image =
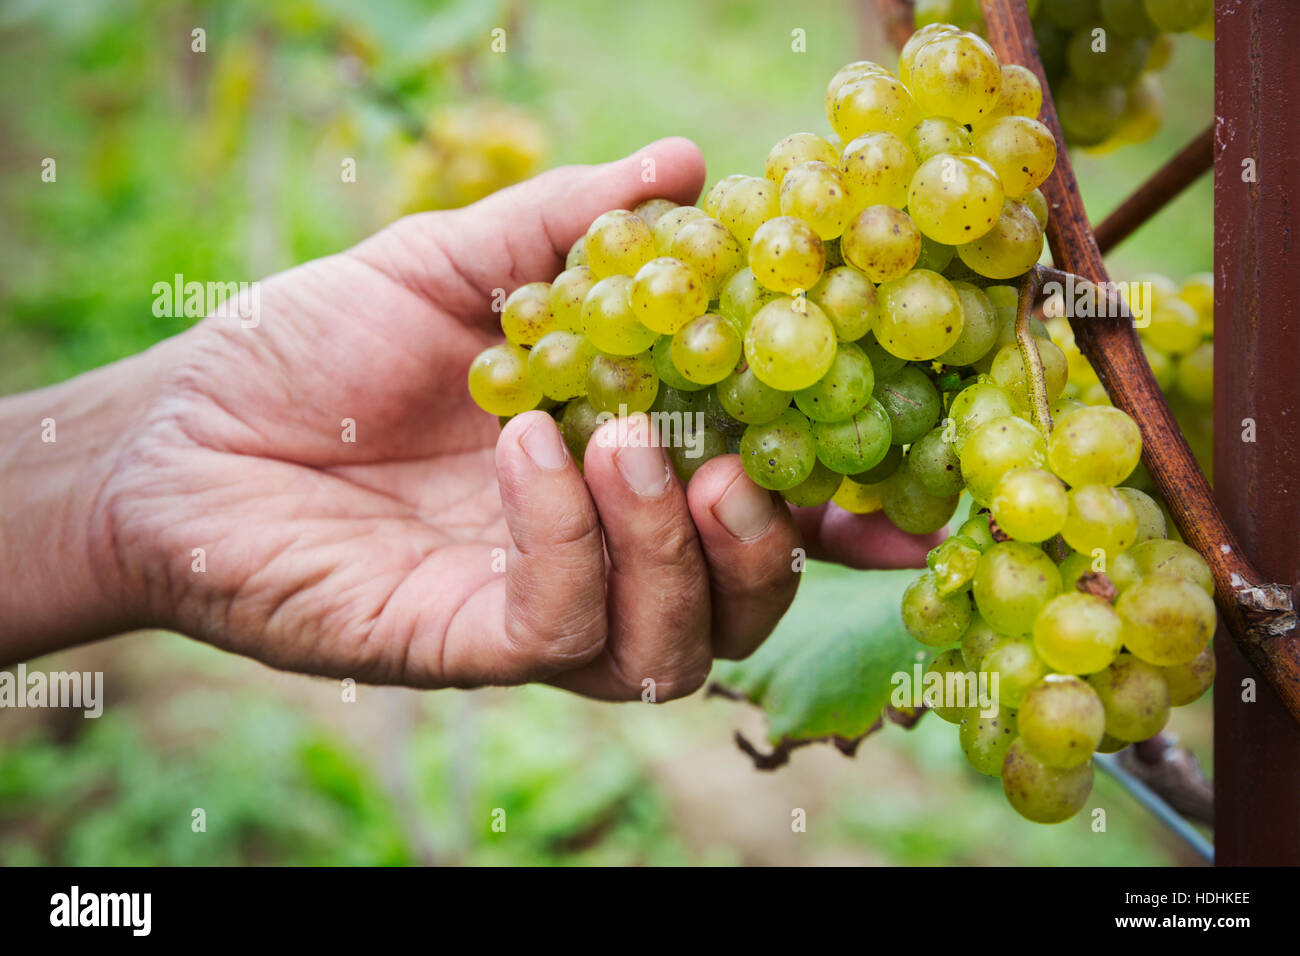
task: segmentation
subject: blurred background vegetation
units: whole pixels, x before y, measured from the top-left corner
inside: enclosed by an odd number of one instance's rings
[[[826,131],[821,95],[829,75],[852,58],[895,62],[868,4],[835,0],[663,0],[647,5],[591,0],[390,0],[362,5],[341,0],[4,0],[0,11],[0,395],[51,383],[150,346],[192,320],[154,317],[152,286],[179,273],[194,281],[245,281],[348,246],[408,208],[459,204],[548,164],[612,160],[661,135],[687,135],[703,147],[711,180],[732,172],[760,173],[768,146],[793,130]],[[851,760],[821,745],[799,750],[785,770],[759,774],[733,743],[732,731],[763,739],[762,717],[746,706],[703,695],[664,707],[596,705],[546,688],[427,693],[360,687],[356,703],[343,703],[337,683],[281,674],[170,635],[136,635],[30,663],[34,669],[104,670],[107,708],[98,721],[61,711],[0,711],[0,864],[760,863],[1161,864],[1196,860],[1102,774],[1092,802],[1109,808],[1108,832],[1092,833],[1086,815],[1054,828],[1024,823],[1006,805],[997,782],[968,769],[951,728],[933,719],[870,736]],[[1146,144],[1074,159],[1093,219],[1099,219],[1212,117],[1212,48],[1183,35],[1164,81],[1170,104],[1161,133]],[[1212,266],[1210,183],[1203,180],[1113,254],[1114,276],[1157,270],[1176,279]],[[1207,700],[1174,711],[1172,730],[1209,762],[1210,711]],[[818,627],[818,608],[797,603],[791,614],[809,630]],[[791,832],[791,809],[808,811],[808,833]],[[806,30],[807,52],[791,52],[791,29]],[[491,31],[505,28],[506,52],[491,53]],[[191,832],[192,810],[205,809],[207,833]],[[341,162],[356,159],[356,183],[341,181]],[[44,159],[56,160],[57,181],[41,181]],[[491,829],[495,809],[506,811],[506,833]],[[205,52],[193,52],[195,28],[204,29]]]

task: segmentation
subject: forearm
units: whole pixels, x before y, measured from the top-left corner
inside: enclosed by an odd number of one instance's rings
[[[106,505],[115,463],[126,453],[133,427],[139,424],[150,405],[160,348],[50,387],[0,400],[0,665],[140,627],[140,611],[125,587],[126,575],[114,546]]]

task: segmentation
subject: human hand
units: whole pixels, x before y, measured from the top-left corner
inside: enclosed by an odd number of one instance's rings
[[[500,338],[493,292],[556,276],[568,248],[598,214],[657,195],[692,203],[704,180],[703,158],[687,140],[663,140],[615,164],[557,169],[461,210],[409,216],[343,254],[309,263],[262,282],[260,322],[254,329],[215,316],[147,354],[148,365],[118,365],[116,388],[135,388],[120,438],[109,443],[86,517],[91,575],[114,609],[115,625],[170,628],[285,669],[425,688],[543,681],[604,699],[638,698],[648,677],[661,701],[699,688],[715,657],[741,658],[754,650],[782,616],[796,590],[793,550],[865,568],[919,565],[934,538],[911,538],[879,516],[854,516],[830,505],[793,514],[778,498],[750,483],[734,454],[709,461],[685,488],[673,477],[662,449],[593,440],[580,474],[548,414],[531,411],[505,426],[472,405],[465,372],[476,353]],[[658,182],[643,182],[643,159],[653,159]]]

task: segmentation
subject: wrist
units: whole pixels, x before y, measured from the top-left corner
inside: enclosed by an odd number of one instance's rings
[[[157,371],[163,346],[43,390],[0,399],[0,569],[0,664],[27,659],[67,646],[136,629],[147,624],[147,603],[117,551],[107,505],[116,466],[129,452],[156,395]]]

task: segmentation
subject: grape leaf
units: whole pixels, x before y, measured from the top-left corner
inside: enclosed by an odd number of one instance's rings
[[[919,572],[913,570],[868,572],[852,571],[836,566],[810,562],[793,606],[764,645],[747,660],[718,666],[713,678],[725,694],[743,697],[766,710],[769,742],[787,746],[794,742],[831,736],[851,741],[867,733],[881,715],[893,689],[891,678],[898,671],[910,671],[921,648],[905,631],[899,610],[903,591]]]

